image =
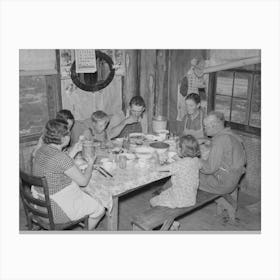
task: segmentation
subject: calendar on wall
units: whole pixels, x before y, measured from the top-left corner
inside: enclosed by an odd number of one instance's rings
[[[91,49],[79,49],[75,50],[76,72],[77,73],[94,73],[97,71],[96,66],[96,59],[95,50]]]

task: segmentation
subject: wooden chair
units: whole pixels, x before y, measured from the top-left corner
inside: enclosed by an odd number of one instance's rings
[[[78,220],[65,223],[54,223],[53,215],[49,194],[48,185],[45,177],[38,177],[30,175],[20,170],[20,180],[21,178],[20,187],[20,194],[24,208],[28,226],[28,230],[35,230],[34,225],[40,228],[38,229],[51,230],[61,230],[70,229],[79,224],[82,225],[85,230],[88,230],[88,221],[89,215],[85,216]],[[34,198],[32,195],[31,190],[31,186],[42,188],[44,195],[45,200]]]

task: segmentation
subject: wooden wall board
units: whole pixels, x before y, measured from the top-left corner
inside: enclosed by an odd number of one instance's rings
[[[139,83],[138,74],[138,50],[125,50],[124,54],[125,56],[125,72],[123,90],[122,95],[123,93],[123,107],[125,111],[128,107],[130,99],[138,94]]]
[[[148,125],[148,131],[151,132],[152,130],[152,118],[155,112],[154,102],[156,83],[156,50],[141,50],[140,71],[140,95],[144,98],[146,105],[146,109]]]
[[[156,60],[156,82],[155,103],[155,115],[162,115],[167,117],[167,113],[168,93],[168,71],[169,55],[169,51],[167,50],[159,50],[157,51]]]

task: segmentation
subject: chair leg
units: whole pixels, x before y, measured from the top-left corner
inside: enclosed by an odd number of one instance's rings
[[[133,223],[132,226],[132,230],[135,231],[144,231],[142,229]]]
[[[33,230],[33,223],[32,219],[28,213],[26,214],[27,224],[28,230]]]
[[[89,230],[89,220],[88,222],[89,217],[86,217],[84,221],[84,228],[85,230]]]

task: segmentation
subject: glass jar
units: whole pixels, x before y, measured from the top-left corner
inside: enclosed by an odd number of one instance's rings
[[[93,159],[95,155],[95,148],[93,143],[94,142],[90,141],[87,140],[83,142],[82,147],[82,155],[84,159],[89,159],[89,158]]]
[[[125,169],[127,165],[127,160],[126,156],[122,155],[119,155],[118,162],[118,164],[121,169]]]

